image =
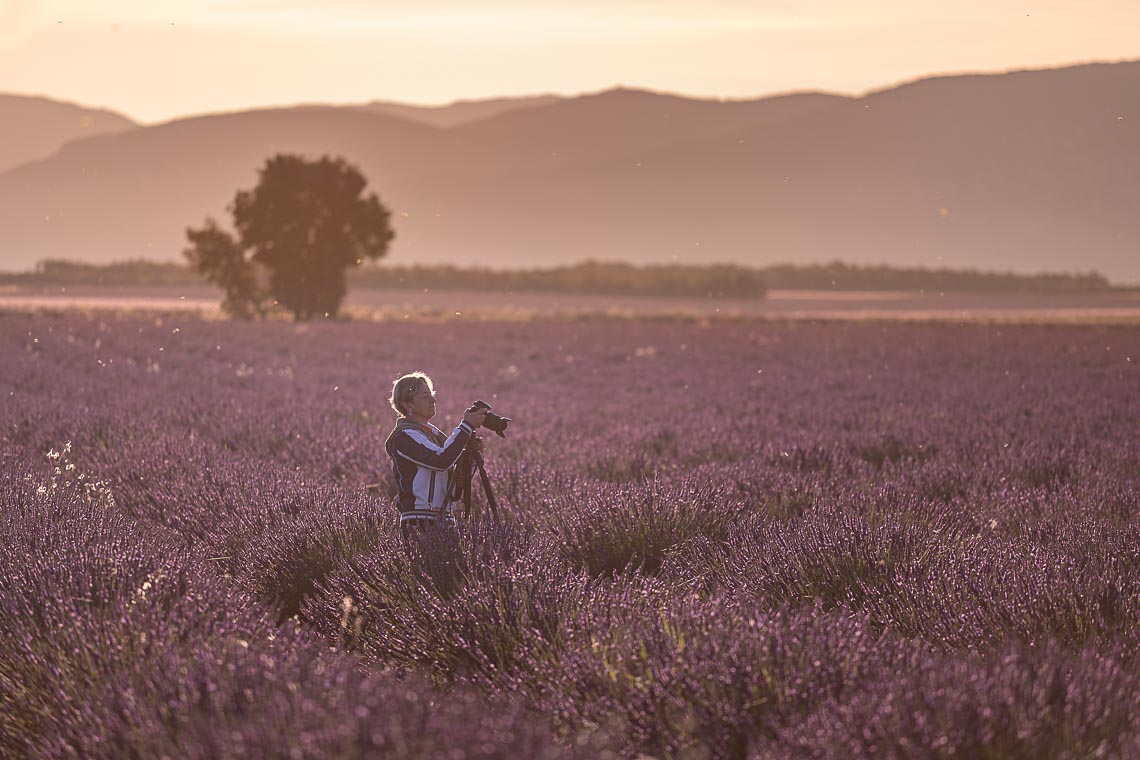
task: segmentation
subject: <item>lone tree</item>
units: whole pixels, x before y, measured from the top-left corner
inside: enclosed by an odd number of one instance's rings
[[[234,317],[250,318],[266,314],[270,300],[279,304],[299,321],[318,316],[336,316],[347,290],[345,270],[384,256],[394,235],[389,223],[390,213],[375,194],[363,195],[367,182],[359,170],[340,157],[308,161],[297,155],[279,154],[269,159],[259,171],[258,185],[251,191],[238,191],[229,209],[237,233],[236,237],[208,217],[203,227],[186,229],[191,246],[183,251],[193,267],[224,290],[223,309]]]

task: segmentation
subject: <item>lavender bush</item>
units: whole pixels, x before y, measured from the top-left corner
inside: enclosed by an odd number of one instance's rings
[[[0,314],[0,722],[0,754],[20,756],[381,756],[942,757],[1126,757],[1140,753],[1140,331],[1133,327],[637,321],[231,324],[187,317]],[[503,514],[407,544],[397,532],[382,444],[393,419],[385,401],[393,377],[412,368],[430,371],[440,392],[443,428],[480,396],[516,420],[505,441],[490,436],[485,459]]]

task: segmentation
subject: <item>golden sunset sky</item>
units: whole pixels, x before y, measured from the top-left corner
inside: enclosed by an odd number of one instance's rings
[[[358,103],[376,99],[428,104],[494,96],[553,93],[569,95],[623,85],[698,96],[737,98],[808,89],[854,94],[931,74],[1002,70],[1140,58],[1140,0],[703,0],[581,0],[572,3],[517,0],[366,1],[359,0],[0,0],[0,93],[39,95],[117,110],[146,124],[199,113],[301,103]]]

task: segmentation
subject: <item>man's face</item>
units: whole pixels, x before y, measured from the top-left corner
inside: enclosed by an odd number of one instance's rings
[[[410,401],[405,404],[409,416],[414,416],[424,420],[429,419],[434,416],[436,409],[436,401],[435,394],[424,384],[415,392]]]

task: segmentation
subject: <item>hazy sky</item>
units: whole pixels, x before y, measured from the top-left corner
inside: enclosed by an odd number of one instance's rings
[[[855,93],[934,73],[1051,66],[1085,61],[1140,59],[1140,0],[702,0],[581,0],[572,3],[535,0],[233,0],[0,0],[0,93],[39,94],[116,110],[146,123],[197,113],[303,102],[363,102],[374,99],[429,103],[503,95],[596,91],[620,84],[699,96],[750,97],[802,88]]]

